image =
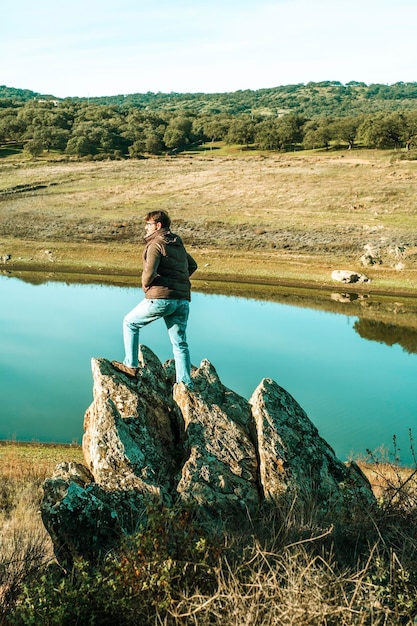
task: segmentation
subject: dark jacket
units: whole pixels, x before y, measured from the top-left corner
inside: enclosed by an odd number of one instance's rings
[[[187,253],[180,237],[174,234],[168,228],[162,228],[144,238],[146,243],[143,256],[142,286],[146,299],[181,299],[190,300],[190,291],[191,287],[189,276],[198,268],[195,260]]]

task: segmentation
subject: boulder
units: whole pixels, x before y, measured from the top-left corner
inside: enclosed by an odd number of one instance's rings
[[[334,270],[331,275],[332,280],[344,283],[355,283],[370,282],[370,279],[366,275],[358,273],[354,271],[348,270]]]
[[[109,490],[134,489],[153,497],[166,504],[170,503],[171,484],[175,466],[175,454],[178,435],[179,413],[172,397],[172,388],[158,359],[150,350],[142,346],[140,352],[140,372],[135,379],[119,372],[105,359],[92,359],[93,383],[93,402],[87,410],[84,418],[83,455],[96,483]]]
[[[53,540],[56,554],[63,564],[69,564],[78,555],[94,561],[117,545],[121,539],[146,523],[149,507],[191,506],[198,519],[210,522],[205,526],[215,533],[227,528],[235,530],[249,518],[254,519],[264,503],[273,506],[312,510],[312,501],[323,520],[323,514],[330,523],[350,516],[355,506],[372,505],[374,498],[368,481],[355,464],[346,465],[337,459],[333,451],[292,396],[271,379],[263,379],[248,401],[222,384],[213,365],[206,359],[192,373],[194,389],[173,382],[171,362],[162,365],[149,348],[141,345],[139,374],[134,379],[118,371],[104,358],[92,359],[93,385],[93,401],[85,414],[83,444],[85,464],[60,464],[44,485],[44,496],[41,509],[43,521]]]
[[[86,467],[77,463],[61,463],[56,468],[52,476],[44,482],[44,496],[41,508],[42,520],[52,539],[56,557],[63,566],[70,568],[76,558],[81,557],[95,562],[118,545],[121,535],[131,533],[146,519],[146,512],[141,494],[135,491],[115,490],[108,490],[98,485]]]
[[[380,250],[371,243],[364,244],[364,254],[360,258],[361,264],[364,266],[369,266],[378,265],[382,264],[382,259],[380,254]]]
[[[250,400],[256,425],[261,485],[266,499],[282,505],[285,501],[298,507],[310,507],[313,502],[320,510],[320,517],[332,514],[333,518],[348,515],[354,503],[368,507],[374,500],[368,481],[357,465],[353,463],[346,465],[337,459],[333,450],[319,434],[317,429],[297,402],[290,394],[271,379],[265,378],[257,387]]]

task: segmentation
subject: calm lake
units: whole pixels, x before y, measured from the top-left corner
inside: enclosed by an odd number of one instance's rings
[[[366,454],[367,449],[375,450],[382,445],[392,455],[396,449],[403,464],[413,463],[409,432],[416,434],[417,416],[417,361],[415,331],[389,326],[388,340],[381,335],[379,325],[369,326],[357,316],[320,310],[303,306],[229,296],[198,293],[194,289],[188,333],[192,362],[197,366],[204,357],[211,361],[224,384],[248,399],[263,377],[272,378],[294,396],[341,460]],[[56,282],[32,284],[14,277],[0,276],[0,323],[1,341],[0,364],[0,440],[81,443],[84,412],[92,400],[91,357],[104,357],[110,360],[123,358],[121,325],[123,317],[143,296],[139,288]],[[159,321],[143,329],[140,342],[151,348],[163,362],[173,355],[163,321]]]

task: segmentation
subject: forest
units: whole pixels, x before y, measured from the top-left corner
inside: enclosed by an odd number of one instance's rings
[[[174,154],[188,150],[197,150],[208,144],[214,147],[216,142],[267,151],[281,151],[341,147],[354,148],[403,149],[408,152],[417,146],[417,83],[397,83],[393,85],[368,85],[353,81],[345,85],[333,80],[265,89],[213,94],[148,93],[89,98],[59,98],[26,90],[0,86],[0,157],[24,151],[27,155],[38,156],[45,152],[58,152],[71,158],[142,158],[147,155]]]

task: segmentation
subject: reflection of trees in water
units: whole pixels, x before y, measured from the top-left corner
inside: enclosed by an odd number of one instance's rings
[[[397,326],[393,324],[389,324],[372,320],[362,318],[354,323],[354,329],[362,338],[386,344],[390,346],[398,343],[407,353],[417,353],[417,330],[412,328]]]

